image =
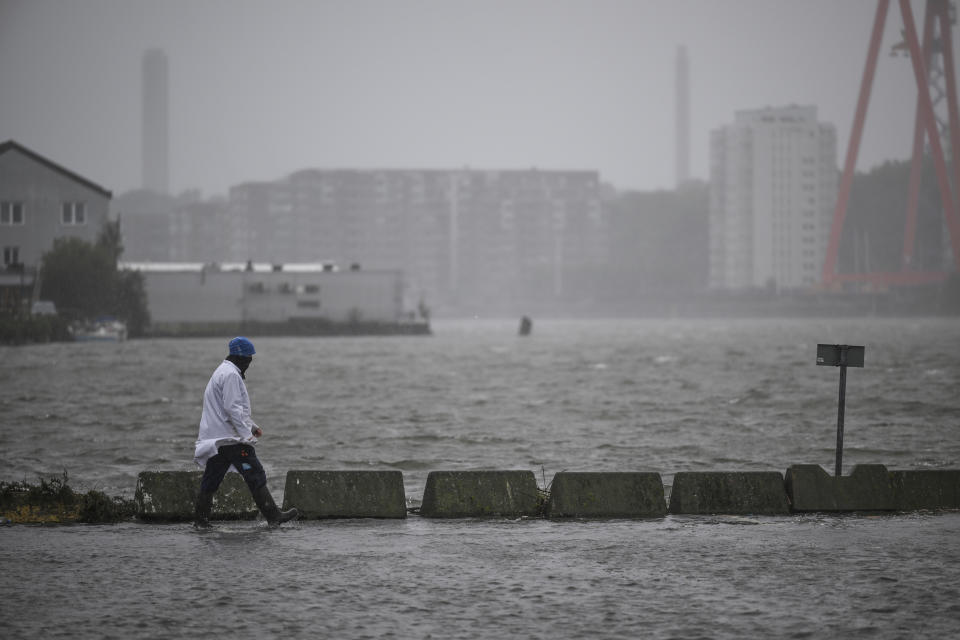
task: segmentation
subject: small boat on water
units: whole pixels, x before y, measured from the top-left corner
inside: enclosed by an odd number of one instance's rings
[[[76,323],[70,327],[76,342],[121,342],[127,339],[127,328],[125,323],[112,317],[100,317],[92,322]]]

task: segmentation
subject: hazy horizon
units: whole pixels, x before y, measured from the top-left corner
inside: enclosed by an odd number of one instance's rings
[[[527,0],[522,2],[358,1],[313,2],[85,0],[79,2],[0,0],[0,140],[12,139],[118,194],[141,186],[141,58],[148,48],[163,48],[169,60],[170,180],[172,193],[198,187],[208,197],[244,181],[275,180],[302,168],[434,168],[599,170],[602,179],[620,189],[673,188],[675,179],[675,59],[678,45],[687,47],[690,83],[690,165],[692,178],[708,179],[709,131],[733,121],[736,110],[793,104],[816,105],[819,120],[836,125],[839,163],[844,159],[876,4],[872,0],[791,2],[758,0],[704,1]],[[909,60],[888,55],[903,26],[898,5],[891,2],[858,165],[860,170],[910,155],[916,92]],[[923,2],[912,1],[915,21],[922,23]]]

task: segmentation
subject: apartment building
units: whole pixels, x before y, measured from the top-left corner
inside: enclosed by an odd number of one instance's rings
[[[836,135],[833,125],[818,122],[815,106],[790,106],[737,112],[733,123],[711,132],[711,187],[709,211],[709,286],[714,289],[737,290],[768,288],[783,290],[808,288],[818,284],[828,241],[838,186]]]
[[[603,262],[607,251],[598,173],[592,171],[482,170],[332,170],[306,169],[275,182],[244,183],[231,188],[228,201],[232,259],[273,262],[332,262],[344,267],[358,265],[365,269],[402,269],[411,285],[412,296],[469,308],[492,308],[534,295],[562,296],[568,272]]]

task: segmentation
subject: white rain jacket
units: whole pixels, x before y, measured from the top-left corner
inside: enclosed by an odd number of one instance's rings
[[[215,455],[219,446],[240,443],[254,444],[258,441],[251,433],[257,426],[252,419],[249,397],[238,366],[225,359],[213,373],[205,389],[202,412],[196,444],[194,460],[198,466],[205,467],[207,460]]]

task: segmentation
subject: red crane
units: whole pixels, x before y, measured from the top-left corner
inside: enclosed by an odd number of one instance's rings
[[[917,35],[909,0],[898,0],[904,24],[905,47],[911,58],[918,95],[901,271],[897,272],[871,273],[840,273],[836,271],[840,240],[880,46],[881,37],[890,0],[879,0],[843,172],[823,269],[823,283],[829,287],[846,282],[868,283],[879,286],[927,284],[944,280],[948,275],[944,272],[917,271],[912,268],[921,170],[925,137],[929,142],[939,188],[943,213],[949,233],[955,267],[960,271],[960,198],[954,196],[930,94],[930,68],[934,53],[942,54],[946,84],[949,137],[953,171],[953,184],[960,188],[960,123],[952,46],[950,0],[926,0],[922,51]],[[939,23],[939,39],[934,38],[935,21]]]

